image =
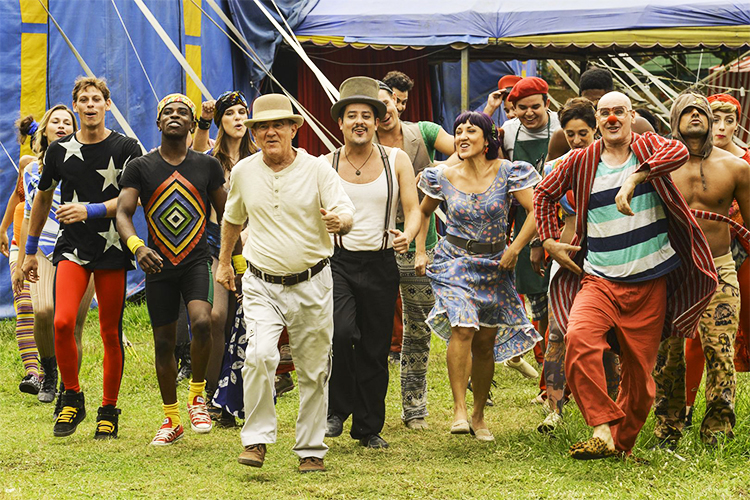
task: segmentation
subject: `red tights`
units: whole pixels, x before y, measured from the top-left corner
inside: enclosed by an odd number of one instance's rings
[[[55,314],[54,319],[55,341],[55,352],[61,377],[66,389],[77,392],[81,390],[78,377],[78,353],[74,336],[76,318],[80,302],[85,292],[92,272],[94,276],[95,289],[99,308],[100,331],[104,348],[103,371],[103,392],[102,405],[116,405],[123,371],[124,353],[122,342],[122,318],[124,307],[126,280],[126,271],[122,269],[102,269],[91,271],[69,261],[62,261],[57,264],[55,280]]]

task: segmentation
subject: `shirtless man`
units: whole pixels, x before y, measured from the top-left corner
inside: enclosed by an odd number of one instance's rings
[[[735,419],[734,405],[736,378],[734,367],[734,344],[739,318],[739,286],[730,248],[731,237],[729,224],[725,221],[707,220],[696,214],[696,218],[708,242],[718,277],[718,286],[711,302],[702,317],[698,330],[706,361],[706,413],[700,428],[701,438],[704,443],[716,446],[721,435],[732,438]],[[712,111],[706,98],[702,94],[684,93],[675,100],[671,114],[672,136],[687,145],[690,155],[688,162],[672,173],[672,178],[692,210],[704,211],[726,217],[733,199],[737,199],[744,221],[750,217],[750,170],[741,159],[713,145],[712,130]],[[655,433],[665,446],[674,448],[685,425],[685,378],[684,339],[672,337],[662,342],[654,374],[657,387],[655,410],[657,421]]]

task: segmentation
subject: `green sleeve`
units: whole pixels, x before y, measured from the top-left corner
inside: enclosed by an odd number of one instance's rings
[[[432,122],[424,121],[419,121],[418,125],[427,149],[430,160],[434,162],[435,150],[434,146],[440,131],[442,127],[439,125]]]

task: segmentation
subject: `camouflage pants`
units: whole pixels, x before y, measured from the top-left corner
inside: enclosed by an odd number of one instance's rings
[[[704,442],[711,442],[714,433],[722,432],[731,437],[736,418],[734,408],[736,377],[734,366],[734,346],[739,320],[739,286],[734,263],[730,254],[713,259],[718,275],[718,287],[708,307],[703,314],[698,331],[706,360],[706,412],[700,428],[701,438]],[[686,393],[685,376],[684,339],[673,337],[661,342],[654,371],[656,390],[654,410],[656,418],[655,435],[660,439],[679,439],[684,428],[686,411],[685,404]]]
[[[547,403],[552,411],[562,414],[563,407],[567,399],[566,392],[565,359],[565,351],[564,335],[550,310],[549,315],[549,330],[546,350],[544,358],[544,371],[547,396]],[[619,390],[620,376],[620,369],[619,356],[611,351],[604,351],[603,360],[608,393],[612,399],[616,401]]]

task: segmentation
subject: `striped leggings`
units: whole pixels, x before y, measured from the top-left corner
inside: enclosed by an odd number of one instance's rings
[[[19,294],[13,293],[13,298],[16,315],[16,338],[25,373],[40,377],[39,369],[37,348],[34,337],[34,314],[30,292],[30,285],[28,281],[24,281],[24,285],[22,290]],[[13,274],[16,268],[18,255],[18,247],[12,246],[10,252],[9,262],[11,275]]]

